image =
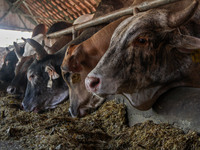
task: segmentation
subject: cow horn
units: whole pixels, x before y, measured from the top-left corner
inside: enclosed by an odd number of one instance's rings
[[[174,28],[178,27],[190,19],[193,15],[198,7],[198,1],[196,0],[191,3],[193,4],[191,4],[186,8],[180,11],[173,13],[169,15],[168,24],[169,27]]]
[[[32,39],[26,39],[26,43],[27,42],[33,47],[34,47],[37,54],[37,58],[35,59],[40,60],[43,58],[48,55],[47,53],[41,44],[40,44],[36,41]]]
[[[26,39],[23,37],[20,38],[25,42],[26,42]]]
[[[20,53],[20,46],[15,42],[13,42],[14,47],[15,47],[14,51],[19,61],[22,57],[22,55]]]

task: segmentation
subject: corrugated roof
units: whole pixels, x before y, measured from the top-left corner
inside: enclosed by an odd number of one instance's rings
[[[31,19],[34,24],[44,23],[49,26],[56,22],[61,21],[65,21],[72,22],[81,15],[93,13],[95,12],[98,5],[101,0],[4,0],[6,1],[10,4],[11,10],[16,10],[16,9],[20,10],[21,13],[18,12],[18,14],[27,17],[30,21]]]

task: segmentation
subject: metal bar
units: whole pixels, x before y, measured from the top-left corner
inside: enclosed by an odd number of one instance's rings
[[[36,21],[35,23],[31,17],[26,17],[26,16],[24,17],[28,20],[33,24],[36,25]],[[5,0],[11,8],[13,6],[11,5],[17,4],[17,1],[13,3],[12,4],[9,0]],[[15,13],[23,14],[24,12],[23,13],[20,9],[16,9]],[[22,0],[22,1],[23,1],[24,0]],[[20,2],[21,2],[21,1],[20,0]],[[11,9],[11,11],[12,11],[12,10]]]
[[[17,6],[13,9],[14,12],[18,9],[25,0],[21,0]],[[16,4],[16,3],[17,2],[13,3]]]
[[[34,16],[28,5],[27,5],[25,1],[23,1],[24,6],[26,7],[34,21],[38,24],[38,22]]]
[[[11,13],[12,9],[13,9],[18,6],[17,5],[17,3],[21,0],[17,0],[13,5],[9,7],[8,12],[7,10],[1,18],[0,19],[0,23],[9,13],[10,11]]]
[[[18,15],[19,18],[22,23],[26,29],[28,29],[25,23],[20,15]]]
[[[75,29],[76,31],[81,29],[86,28],[97,25],[107,22],[108,22],[112,19],[116,19],[115,18],[127,15],[132,15],[133,13],[133,9],[137,7],[140,12],[144,11],[161,6],[172,3],[179,1],[182,1],[180,0],[155,0],[150,2],[145,2],[137,6],[126,8],[121,9],[108,14],[97,18],[90,21],[86,22],[82,24],[75,25],[66,29],[60,31],[47,35],[48,38],[58,37],[63,35],[66,34],[72,33],[72,30]]]

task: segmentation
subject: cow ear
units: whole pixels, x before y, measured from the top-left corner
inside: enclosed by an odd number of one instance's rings
[[[45,68],[45,72],[47,72],[51,80],[52,79],[57,79],[61,76],[56,72],[55,68],[51,65],[47,65]]]
[[[180,52],[185,53],[193,53],[197,50],[200,50],[200,38],[193,37],[188,35],[179,35],[174,38],[173,46],[175,46]]]
[[[14,47],[15,47],[14,51],[19,61],[21,61],[22,57],[21,52],[20,54],[21,50],[21,49],[19,45],[15,42],[13,42]]]

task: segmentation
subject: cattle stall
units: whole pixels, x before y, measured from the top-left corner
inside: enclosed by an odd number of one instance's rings
[[[71,0],[2,0],[0,3],[0,29],[7,29],[25,31],[32,31],[32,37],[24,39],[24,43],[17,43],[16,41],[8,47],[0,47],[0,140],[0,149],[11,150],[27,150],[31,149],[38,150],[93,149],[162,149],[166,150],[171,149],[179,150],[186,149],[196,150],[200,149],[200,87],[198,82],[196,83],[197,87],[191,87],[190,85],[171,88],[157,98],[150,109],[146,110],[140,110],[135,107],[127,94],[108,94],[105,99],[88,90],[96,83],[87,85],[85,78],[88,78],[87,74],[96,66],[101,57],[94,57],[99,60],[94,66],[90,65],[85,72],[81,74],[82,68],[78,65],[80,59],[86,59],[91,58],[88,53],[84,53],[82,47],[90,46],[91,43],[96,46],[94,41],[102,42],[99,46],[101,49],[105,43],[109,46],[107,38],[114,43],[108,33],[112,31],[113,35],[118,30],[117,26],[123,25],[123,21],[139,13],[145,12],[177,3],[184,0]],[[199,0],[191,0],[191,13],[188,18],[193,16],[192,9],[196,9],[200,8],[198,4]],[[1,77],[5,71],[4,67],[8,67],[10,61],[13,62],[13,67],[6,76],[7,80]],[[189,56],[196,62],[195,66],[199,66],[199,51],[196,51]],[[169,28],[167,31],[173,32],[175,30],[183,35],[187,34],[186,30],[181,28],[173,29]],[[27,47],[33,47],[30,55],[26,50]],[[200,19],[200,11],[194,15]],[[66,72],[64,67],[69,64],[71,64]],[[82,23],[72,24],[76,19]],[[88,100],[83,102],[75,101],[77,99]],[[20,81],[15,78],[21,75]],[[18,91],[16,85],[21,85]],[[84,82],[84,86],[77,87]],[[114,85],[113,81],[108,84]],[[198,40],[198,38],[194,38],[193,41]],[[83,66],[87,63],[80,63]],[[60,22],[62,24],[54,24]],[[85,30],[87,34],[83,34]],[[184,46],[187,48],[189,44]]]

